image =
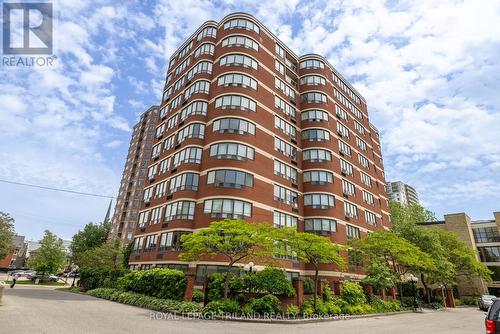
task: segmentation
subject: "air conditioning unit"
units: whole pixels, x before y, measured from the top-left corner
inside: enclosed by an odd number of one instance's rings
[[[150,198],[146,198],[148,199],[144,199],[144,204],[146,205],[150,204]]]
[[[356,217],[354,213],[348,212],[347,213],[346,211],[345,216],[349,218],[354,218]]]
[[[341,173],[345,173],[343,174],[348,175],[349,173],[350,172],[346,169],[341,169]]]
[[[152,175],[148,177],[149,181],[154,181],[155,177],[156,176]]]

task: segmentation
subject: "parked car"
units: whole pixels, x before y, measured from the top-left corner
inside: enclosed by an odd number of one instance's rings
[[[74,277],[79,278],[80,276],[78,272],[68,272],[70,273],[66,273],[64,276],[69,278],[73,278]]]
[[[490,306],[492,305],[494,299],[495,301],[496,297],[497,296],[489,295],[481,295],[478,301],[478,305],[480,310],[487,311]]]
[[[500,309],[500,299],[494,299],[487,313],[486,314],[485,324],[486,330],[486,334],[500,334],[500,319],[499,315]]]
[[[39,279],[41,281],[53,282],[57,282],[59,278],[57,276],[53,275],[49,275],[45,274],[46,275],[40,274],[30,274],[32,275],[28,275],[27,278],[32,281],[34,281],[37,279]]]

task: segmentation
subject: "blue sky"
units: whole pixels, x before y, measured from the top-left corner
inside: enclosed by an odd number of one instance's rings
[[[500,211],[500,62],[500,3],[496,1],[296,1],[192,1],[97,1],[55,0],[53,5],[57,17],[54,28],[55,55],[59,58],[53,68],[28,69],[0,67],[0,179],[5,179],[113,196],[117,194],[131,129],[140,112],[159,102],[169,55],[206,20],[219,20],[230,12],[244,11],[254,15],[298,54],[315,52],[324,55],[367,99],[371,120],[381,131],[386,176],[388,180],[402,180],[415,186],[424,205],[441,216],[445,213],[466,212],[474,219],[492,219],[492,211]],[[47,228],[67,240],[87,222],[103,220],[109,200],[21,187],[0,183],[0,211],[9,212],[16,220],[16,231],[30,238],[39,238]]]

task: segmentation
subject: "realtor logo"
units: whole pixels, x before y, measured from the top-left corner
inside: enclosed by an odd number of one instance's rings
[[[52,3],[7,3],[3,2],[3,55],[45,55],[52,54],[53,50],[52,30],[53,28],[53,10]]]

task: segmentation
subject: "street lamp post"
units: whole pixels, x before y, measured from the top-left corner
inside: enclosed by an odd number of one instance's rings
[[[250,263],[245,264],[243,268],[246,274],[250,273],[254,274],[257,270],[256,271],[256,267],[253,262],[248,262]],[[251,293],[252,288],[252,284],[250,279],[249,288],[249,293]]]
[[[412,274],[411,274],[408,279],[409,282],[411,283],[413,291],[413,305],[415,312],[418,308],[417,299],[417,294],[416,285],[418,281],[418,278]]]

